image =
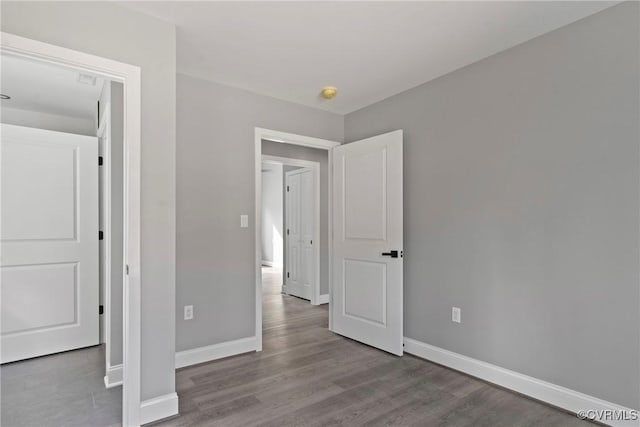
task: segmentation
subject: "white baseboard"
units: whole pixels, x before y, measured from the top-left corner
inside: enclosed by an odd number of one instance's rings
[[[218,344],[177,352],[175,356],[175,367],[180,368],[192,365],[248,352],[255,351],[257,347],[257,341],[255,336],[237,340],[225,342]]]
[[[142,425],[173,416],[178,415],[178,395],[174,392],[141,402],[140,415],[140,425]]]
[[[104,378],[105,388],[112,388],[117,386],[121,386],[123,381],[123,364],[112,366],[107,368],[106,374]]]
[[[328,304],[329,302],[329,294],[323,294],[325,295],[320,295],[319,298],[318,303],[321,304]]]
[[[451,368],[544,402],[569,411],[575,413],[585,410],[592,410],[596,413],[603,414],[638,414],[637,411],[576,391],[475,359],[412,339],[404,337],[404,351],[408,353]],[[614,426],[640,426],[638,420],[628,421],[615,421],[602,419],[597,421]]]

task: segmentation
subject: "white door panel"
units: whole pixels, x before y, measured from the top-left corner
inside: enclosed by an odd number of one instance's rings
[[[315,280],[315,255],[313,245],[313,237],[315,228],[314,183],[313,171],[309,169],[299,169],[285,173],[287,186],[286,199],[287,212],[286,217],[287,270],[285,279],[287,294],[310,300],[313,292],[313,280]]]
[[[2,228],[1,233],[2,241],[67,240],[74,240],[77,234],[75,219],[75,200],[76,194],[74,182],[76,155],[75,147],[50,145],[3,138],[2,155],[5,160],[2,164],[2,176],[4,185],[2,187]],[[41,179],[44,175],[48,179]]]
[[[402,182],[402,130],[333,148],[333,223],[334,227],[333,254],[332,322],[334,332],[398,355],[402,355],[403,319],[403,211]]]
[[[360,239],[386,241],[386,216],[387,211],[386,184],[386,146],[381,149],[371,152],[346,155],[343,159],[344,184],[342,188],[344,192],[344,238],[349,240]]]
[[[2,139],[1,150],[1,185],[2,195],[0,240],[2,253],[1,266],[1,363],[97,344],[98,339],[98,193],[97,138],[2,124],[0,130]]]

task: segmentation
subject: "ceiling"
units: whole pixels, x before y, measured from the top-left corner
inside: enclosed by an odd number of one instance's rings
[[[95,119],[97,104],[103,85],[103,79],[98,77],[94,85],[85,84],[78,82],[79,72],[75,70],[47,63],[4,54],[0,58],[0,92],[11,97],[11,100],[2,100],[2,106],[6,107],[85,119]]]
[[[178,72],[294,102],[343,114],[359,109],[597,12],[615,4],[611,2],[577,1],[560,2],[550,1],[391,2],[265,2],[210,2],[126,2],[127,6],[177,25],[177,64]],[[327,102],[318,95],[324,85],[336,86],[339,92],[335,99]]]

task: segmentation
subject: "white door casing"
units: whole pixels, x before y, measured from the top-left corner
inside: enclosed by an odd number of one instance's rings
[[[400,130],[333,148],[332,197],[332,212],[334,232],[332,258],[332,319],[334,332],[397,355],[403,355],[403,181],[402,177],[403,133]]]
[[[285,279],[287,294],[310,300],[314,291],[313,284],[315,277],[315,255],[313,245],[313,240],[315,231],[314,172],[310,169],[305,168],[292,171],[286,173],[286,228],[285,233],[287,248],[287,257]]]
[[[123,390],[123,427],[140,425],[141,397],[141,344],[140,340],[141,296],[141,235],[140,228],[141,181],[140,177],[141,159],[141,67],[90,54],[22,37],[2,31],[0,35],[0,50],[4,53],[14,54],[38,60],[43,60],[97,74],[114,81],[124,83],[124,183],[123,187],[124,191],[124,258],[126,266],[123,295],[123,333],[123,364],[127,367],[124,371]],[[256,306],[258,310],[259,290],[256,281]],[[261,318],[256,318],[256,325],[261,326]],[[261,334],[258,340],[258,349],[261,349]],[[256,182],[260,183],[260,177],[256,176]],[[255,267],[259,272],[259,263]]]
[[[0,128],[1,138],[1,184],[2,196],[0,237],[2,254],[0,267],[1,275],[2,350],[1,357],[2,363],[98,344],[99,340],[98,305],[98,138],[2,124]]]

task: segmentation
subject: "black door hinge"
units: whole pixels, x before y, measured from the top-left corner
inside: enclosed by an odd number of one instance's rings
[[[287,230],[287,235],[291,234],[290,233],[290,231],[288,228]]]
[[[98,158],[98,165],[101,166],[103,165],[103,158],[104,157],[100,156]]]
[[[99,240],[103,240],[104,237],[103,232],[104,231],[99,231],[98,236],[99,234]]]
[[[103,305],[99,305],[99,315],[105,314],[104,313],[104,307]]]
[[[287,188],[286,189],[288,193],[290,190],[290,188],[287,184]]]
[[[290,276],[290,274],[288,271],[287,273],[287,278],[291,277]]]

